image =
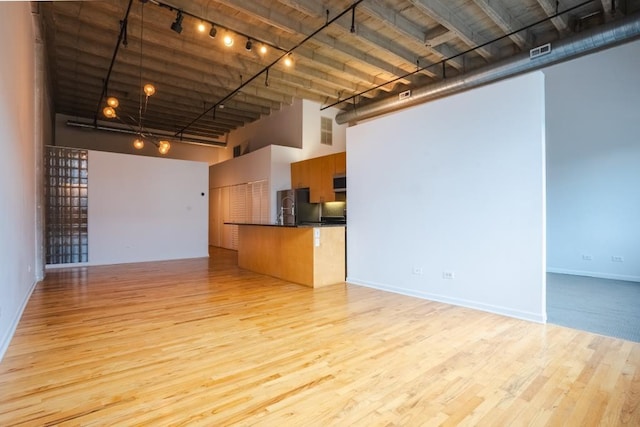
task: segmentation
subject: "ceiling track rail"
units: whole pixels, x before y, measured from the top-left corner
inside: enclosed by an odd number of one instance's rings
[[[534,27],[580,8],[596,1],[597,0],[586,0],[586,1],[554,14],[518,29],[488,41],[446,58],[438,62],[422,67],[418,67],[413,71],[365,90],[358,93],[334,102],[331,104],[321,107],[321,111],[349,101],[355,102],[358,97],[370,92],[394,83],[431,68],[441,67],[443,71],[443,78],[446,78],[444,70],[447,62],[463,56],[494,43],[512,36],[520,32],[525,31]]]
[[[256,74],[240,85],[223,98],[216,102],[214,105],[207,109],[188,124],[177,132],[173,136],[178,137],[191,126],[203,117],[213,111],[225,102],[237,94],[245,87],[263,74],[268,72],[268,70],[284,58],[289,55],[308,41],[339,19],[350,12],[355,13],[355,9],[363,0],[357,0],[351,5],[336,16],[330,20],[329,20],[322,26],[306,37],[292,48],[283,53],[276,59]]]
[[[464,75],[425,86],[412,90],[410,96],[402,99],[397,96],[390,97],[364,106],[357,106],[353,109],[339,113],[336,117],[336,122],[340,124],[351,123],[375,117],[415,105],[458,93],[514,76],[541,69],[545,67],[638,39],[640,38],[640,13],[636,13],[569,38],[561,40],[551,45],[548,53],[531,58],[529,52],[499,62]]]

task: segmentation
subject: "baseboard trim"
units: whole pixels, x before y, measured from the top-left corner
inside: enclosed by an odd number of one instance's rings
[[[195,256],[191,256],[179,258],[155,259],[145,260],[123,261],[101,262],[72,263],[64,264],[47,264],[45,267],[45,271],[55,270],[68,268],[87,267],[107,266],[114,265],[130,264],[143,263],[155,262],[172,261],[193,259],[208,258],[210,257],[207,251],[206,255]]]
[[[39,281],[34,281],[32,284],[23,301],[20,308],[12,321],[8,330],[2,338],[0,342],[0,362],[2,361],[16,330],[20,320],[35,288]]]
[[[424,292],[378,283],[360,280],[356,278],[347,277],[347,283],[399,294],[463,307],[491,313],[504,316],[543,324],[547,322],[546,310],[542,313],[536,313],[517,310],[506,307],[492,305],[479,302]]]
[[[547,270],[548,273],[552,273],[572,275],[598,278],[616,280],[636,282],[640,282],[640,276],[623,275],[607,273],[589,271],[575,270],[552,267],[548,267]]]

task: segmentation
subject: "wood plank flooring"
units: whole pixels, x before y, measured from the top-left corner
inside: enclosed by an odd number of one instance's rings
[[[203,259],[72,269],[49,272],[45,281],[37,286],[0,368],[0,426],[65,425],[342,426],[517,426],[598,426],[640,425],[640,344],[550,325],[542,325],[351,285],[339,285],[313,289],[240,270],[233,252],[213,248],[210,259]]]

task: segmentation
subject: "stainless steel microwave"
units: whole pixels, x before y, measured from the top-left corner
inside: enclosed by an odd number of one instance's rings
[[[346,175],[342,174],[338,174],[333,176],[333,188],[334,192],[346,192]]]

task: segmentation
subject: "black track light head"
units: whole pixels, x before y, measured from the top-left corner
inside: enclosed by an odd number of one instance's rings
[[[251,39],[248,39],[245,45],[245,47],[247,51],[251,51],[252,49],[252,43]]]
[[[216,37],[217,31],[214,25],[212,24],[211,28],[209,32],[209,37],[213,39],[214,38]]]
[[[175,32],[179,34],[182,32],[182,26],[183,16],[181,11],[178,11],[176,18],[176,19],[171,25],[171,29]]]

